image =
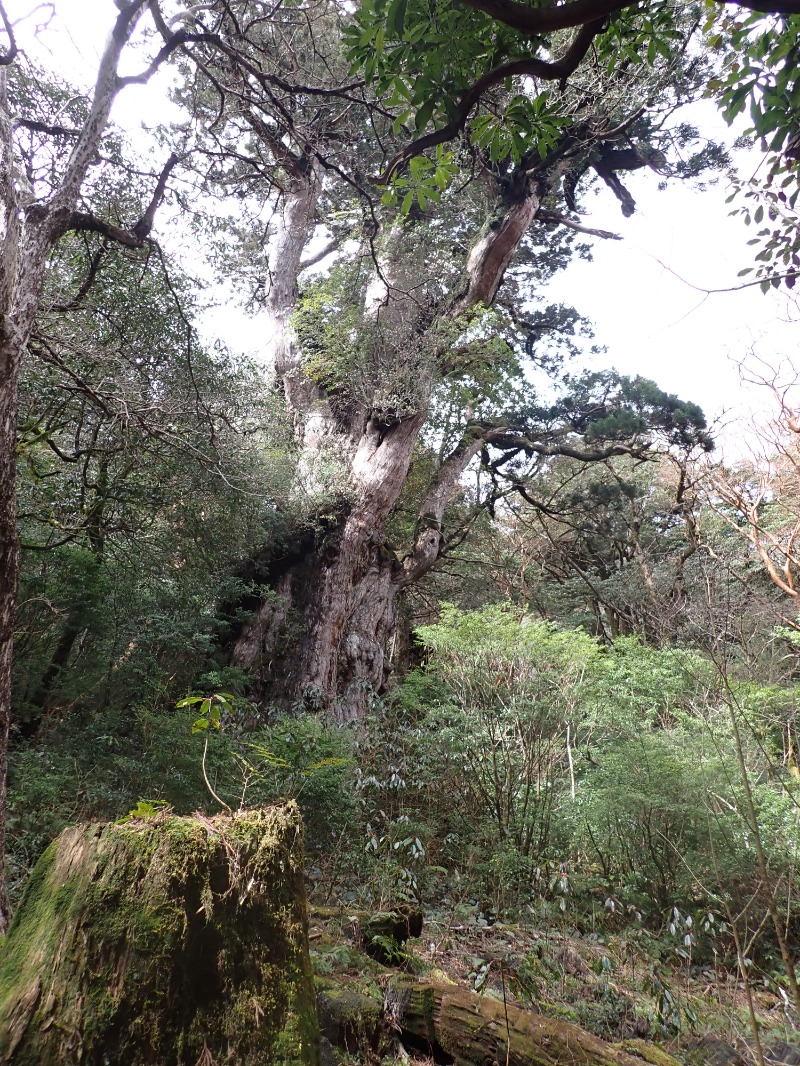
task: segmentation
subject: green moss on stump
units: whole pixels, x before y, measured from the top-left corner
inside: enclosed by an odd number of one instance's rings
[[[45,852],[31,875],[20,908],[0,949],[0,1062],[23,1066],[59,1064],[193,1066],[197,1063],[318,1066],[319,1048],[314,989],[308,954],[302,859],[302,827],[296,804],[211,819],[166,817],[154,821],[80,826],[66,830]]]
[[[385,1038],[383,1014],[383,1001],[342,981],[317,979],[317,1010],[321,1033],[331,1044],[344,1049],[351,1055],[360,1054],[368,1061],[371,1053],[378,1052]]]

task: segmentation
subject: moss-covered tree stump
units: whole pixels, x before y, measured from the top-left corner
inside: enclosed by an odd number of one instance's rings
[[[385,1044],[390,1044],[384,1022],[382,1000],[366,994],[344,982],[317,980],[317,1011],[322,1038],[332,1045],[342,1048],[350,1055],[361,1055],[367,1062]]]
[[[385,965],[391,965],[404,959],[404,946],[410,937],[420,937],[423,926],[423,914],[420,908],[401,903],[389,912],[375,912],[360,918],[362,948],[369,957]]]
[[[537,1015],[487,997],[481,997],[460,987],[399,977],[392,980],[386,989],[385,1012],[403,1042],[422,1049],[437,1061],[451,1061],[457,1066],[482,1066],[488,1062],[509,1066],[642,1066],[642,1060],[570,1023]],[[672,1059],[672,1066],[680,1065]]]
[[[300,815],[294,803],[280,807],[208,819],[168,817],[148,821],[81,826],[65,831],[43,855],[32,874],[18,912],[0,949],[0,1062],[21,1066],[157,1064],[161,1066],[316,1064],[320,1061],[314,990],[308,955]]]

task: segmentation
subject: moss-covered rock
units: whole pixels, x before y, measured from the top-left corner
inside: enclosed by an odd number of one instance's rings
[[[177,1066],[203,1064],[318,1066],[319,1048],[314,989],[307,949],[307,924],[302,865],[302,825],[295,804],[210,819],[167,817],[141,822],[87,825],[66,830],[43,855],[30,877],[22,903],[0,950],[0,1061],[18,1066],[54,1066],[63,1063]]]

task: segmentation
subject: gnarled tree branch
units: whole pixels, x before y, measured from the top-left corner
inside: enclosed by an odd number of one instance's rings
[[[5,66],[11,64],[18,54],[18,48],[12,24],[8,16],[3,3],[0,3],[0,20],[2,20],[3,27],[9,40],[9,45],[8,50],[4,55],[0,56],[0,66]]]
[[[606,18],[611,15],[639,4],[641,0],[577,0],[554,6],[533,8],[513,0],[459,0],[466,6],[482,11],[497,21],[528,34],[537,35],[585,25],[589,21]],[[762,13],[791,15],[800,13],[800,0],[716,0],[720,3],[727,3]]]

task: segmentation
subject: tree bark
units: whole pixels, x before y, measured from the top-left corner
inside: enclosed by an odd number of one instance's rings
[[[304,697],[312,707],[327,706],[340,722],[363,718],[372,692],[384,690],[391,670],[385,651],[396,622],[400,591],[429,572],[441,553],[443,516],[463,473],[484,442],[481,427],[468,423],[463,439],[435,474],[420,511],[415,538],[407,556],[400,561],[386,541],[386,522],[398,502],[427,412],[424,391],[416,411],[387,422],[372,411],[349,425],[338,424],[323,391],[303,375],[302,358],[289,318],[297,287],[290,274],[300,268],[302,249],[296,245],[303,231],[310,238],[318,193],[315,176],[309,171],[294,178],[284,210],[285,229],[275,244],[282,277],[272,277],[268,311],[275,336],[275,367],[295,421],[300,452],[298,480],[304,493],[311,494],[320,487],[311,474],[328,448],[343,472],[337,505],[338,523],[324,527],[302,560],[293,559],[270,576],[275,596],[260,606],[252,622],[245,625],[234,644],[233,661],[253,674],[257,696],[265,702],[291,703]],[[507,268],[537,212],[542,194],[538,184],[525,176],[502,192],[495,212],[476,241],[467,260],[463,289],[438,317],[454,320],[478,304],[491,305]],[[395,224],[385,236],[374,279],[365,292],[364,318],[385,330],[410,330],[408,344],[421,347],[429,322],[413,298],[414,278],[404,277],[403,242],[410,228]],[[280,645],[291,643],[301,653],[288,659]],[[300,626],[300,632],[290,629],[290,619]]]
[[[452,1062],[457,1066],[475,1066],[486,1063],[504,1063],[508,1066],[642,1066],[642,1060],[570,1023],[534,1014],[489,997],[482,997],[458,987],[397,977],[387,986],[384,1013],[399,1030],[401,1040],[423,1050],[437,1062]],[[659,1050],[659,1061],[677,1066],[676,1060]]]
[[[472,248],[466,263],[467,283],[466,291],[456,301],[453,310],[457,315],[479,304],[489,307],[493,302],[506,270],[522,239],[535,218],[541,202],[541,188],[523,173],[504,195],[497,213],[487,224],[485,232]]]
[[[16,599],[19,571],[19,544],[16,513],[16,444],[18,392],[14,358],[14,340],[9,335],[9,323],[0,319],[0,382],[5,381],[5,385],[0,384],[0,934],[5,933],[11,912],[5,876],[6,800],[8,749],[11,714],[11,673],[16,610]]]
[[[277,599],[262,606],[255,621],[244,628],[233,651],[236,664],[252,670],[258,663],[275,662],[274,654],[284,636],[283,622],[290,610],[301,616],[303,631],[297,642],[300,652],[288,666],[288,675],[277,669],[277,686],[262,672],[258,681],[262,698],[285,698],[288,681],[289,696],[305,698],[312,706],[327,705],[342,723],[359,717],[366,708],[368,689],[381,690],[385,680],[385,647],[395,620],[398,564],[386,545],[385,522],[403,487],[422,420],[421,416],[412,416],[387,427],[372,420],[367,425],[351,465],[352,500],[345,504],[339,527],[309,546],[310,557],[295,563],[276,582]]]
[[[280,1061],[293,1066],[319,1066],[319,1046],[313,980],[309,961],[302,849],[302,827],[297,806],[289,805],[228,816],[181,818],[169,816],[120,824],[80,826],[66,830],[45,853],[30,876],[23,902],[0,949],[0,1061],[20,1066],[56,1066],[70,1061],[95,1066],[110,1062],[124,1066],[192,1066],[233,1061],[244,1066]]]

